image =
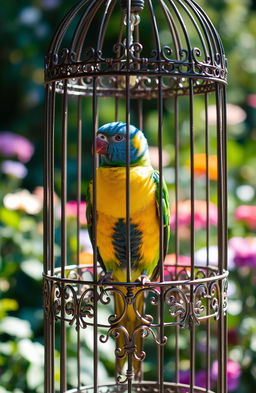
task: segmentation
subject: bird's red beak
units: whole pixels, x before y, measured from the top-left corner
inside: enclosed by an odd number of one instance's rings
[[[108,142],[101,139],[102,138],[96,137],[96,152],[101,155],[107,155],[108,147]]]

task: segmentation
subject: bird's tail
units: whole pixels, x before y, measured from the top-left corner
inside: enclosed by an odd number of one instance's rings
[[[140,331],[135,332],[135,329],[141,325],[142,323],[136,314],[134,310],[133,304],[128,304],[127,309],[124,315],[120,321],[119,325],[125,327],[128,333],[128,337],[119,329],[119,334],[116,340],[116,348],[120,348],[120,354],[128,353],[130,349],[134,354],[140,355],[142,351],[143,347],[143,343],[142,332]],[[115,306],[115,312],[117,316],[121,316],[124,310],[124,298],[120,294],[116,293],[114,294]],[[138,381],[141,377],[141,366],[142,362],[136,359],[132,355],[132,365],[135,378]],[[136,308],[139,314],[143,316],[144,294],[142,293],[136,296]],[[118,374],[121,374],[125,363],[127,359],[127,356],[122,356],[120,359],[118,356],[119,351],[117,351],[116,365]],[[118,287],[118,290],[122,292],[125,297],[127,294],[127,287]],[[138,293],[138,288],[132,291],[134,296]]]

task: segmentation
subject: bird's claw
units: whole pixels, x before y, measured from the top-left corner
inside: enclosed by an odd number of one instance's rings
[[[112,280],[112,271],[108,271],[106,272],[102,272],[100,275],[100,279],[99,277],[98,284],[100,285],[104,285],[110,281]]]
[[[143,286],[148,285],[146,284],[150,283],[150,280],[148,276],[143,274],[139,276],[136,280],[136,282],[143,284],[141,285]]]

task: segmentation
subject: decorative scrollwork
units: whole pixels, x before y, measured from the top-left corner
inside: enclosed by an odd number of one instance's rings
[[[227,295],[228,289],[228,281],[229,280],[225,279],[223,281],[223,298],[222,303],[224,314],[225,315],[226,315],[228,306],[228,293]]]
[[[159,303],[159,296],[160,294],[158,289],[154,288],[143,288],[138,291],[134,297],[133,306],[135,313],[140,321],[145,324],[149,324],[153,325],[154,323],[154,318],[152,315],[148,314],[141,314],[137,307],[138,301],[141,296],[145,297],[150,294],[150,304],[153,306],[157,306]]]
[[[195,287],[193,295],[194,304],[193,309],[194,314],[197,319],[204,313],[205,313],[206,307],[205,303],[204,305],[202,301],[208,298],[209,298],[209,294],[207,285],[204,283],[202,284],[200,284]]]
[[[68,322],[70,326],[75,325],[77,329],[79,326],[86,329],[87,325],[86,318],[94,319],[94,300],[95,292],[93,288],[88,288],[81,293],[81,296],[75,288],[75,287],[70,284],[66,284],[54,283],[52,290],[52,309],[56,320],[60,319]]]
[[[165,302],[168,306],[168,312],[171,317],[176,319],[177,320],[171,324],[176,324],[183,325],[185,324],[189,313],[188,300],[186,296],[182,290],[180,288],[176,287],[170,287],[164,294],[164,300]]]
[[[173,52],[173,50],[168,46],[163,46],[161,49],[161,58],[169,62],[170,61],[171,61],[173,60],[169,57],[172,56]]]
[[[219,318],[220,296],[220,290],[219,285],[216,281],[212,281],[209,286],[210,302],[210,308],[213,310],[215,319],[217,319]]]
[[[141,60],[141,56],[140,56],[143,49],[143,47],[139,42],[135,42],[131,44],[129,48],[129,52],[132,59],[132,60],[139,61]],[[145,59],[144,60],[145,62]]]
[[[172,48],[165,45],[159,49],[161,50],[153,49],[148,57],[141,57],[143,47],[141,43],[137,42],[133,42],[127,51],[126,45],[120,41],[113,45],[113,57],[105,57],[102,51],[91,47],[86,48],[83,52],[81,59],[77,59],[77,54],[66,48],[62,49],[59,53],[50,53],[45,60],[45,81],[56,81],[65,78],[81,80],[80,79],[99,74],[99,95],[105,96],[118,95],[125,96],[124,87],[112,84],[113,90],[109,90],[106,76],[103,84],[104,76],[114,72],[123,73],[131,72],[136,73],[136,80],[142,79],[148,76],[153,82],[152,76],[167,75],[172,79],[176,78],[176,83],[170,83],[168,87],[163,88],[163,93],[170,96],[174,93],[181,95],[189,94],[189,89],[188,78],[192,77],[199,81],[203,81],[199,85],[195,83],[194,93],[202,93],[214,90],[214,82],[206,78],[218,79],[225,84],[227,78],[226,61],[224,57],[218,53],[212,58],[206,54],[204,60],[201,48],[194,47],[190,51],[186,48],[180,48],[178,58],[174,57]],[[152,86],[143,85],[143,83],[137,83],[133,86],[132,97],[137,98],[144,94],[148,98],[150,93],[153,98],[157,93]],[[79,82],[75,84],[72,81],[74,92],[78,90],[85,95],[91,95],[92,84],[87,84],[88,88],[79,90],[79,85],[84,87],[84,82]],[[207,82],[203,83],[205,77]],[[115,81],[119,81],[115,76]],[[184,81],[180,80],[184,77]]]
[[[50,283],[48,280],[44,279],[43,286],[43,310],[44,308],[45,317],[48,319],[50,315],[51,309],[51,292]]]
[[[113,47],[113,53],[116,55],[114,59],[116,60],[114,61],[120,61],[124,59],[125,59],[126,49],[125,45],[123,43],[119,42],[117,43],[115,43]]]

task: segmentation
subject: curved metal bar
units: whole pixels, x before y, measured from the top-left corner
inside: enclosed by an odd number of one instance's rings
[[[200,38],[205,54],[206,58],[208,56],[208,52],[205,43],[204,38],[198,25],[197,22],[191,13],[186,6],[181,0],[177,0],[178,2],[185,11],[187,12],[188,16],[192,22]]]
[[[180,56],[181,44],[179,36],[174,19],[169,9],[166,5],[163,0],[159,0],[160,5],[163,11],[170,29],[173,40],[174,45],[177,59],[180,60]]]
[[[90,27],[94,17],[100,7],[105,0],[92,0],[92,1],[88,7],[85,12],[81,17],[79,22],[73,35],[71,43],[71,51],[72,51],[76,52],[77,58],[77,60],[79,60],[81,55],[82,49],[83,44],[88,31]]]
[[[212,64],[214,64],[214,59],[212,43],[215,43],[211,29],[209,27],[208,23],[205,19],[204,15],[202,15],[196,6],[189,0],[187,0],[188,6],[190,6],[193,10],[197,16],[198,19],[201,25],[205,35],[206,41],[207,41],[210,53],[210,56],[212,60]],[[211,37],[211,40],[210,40],[208,35],[212,36]]]
[[[159,282],[153,282],[147,283],[147,287],[151,288],[154,287],[177,286],[175,285],[181,286],[196,285],[201,283],[205,283],[215,281],[219,281],[224,279],[228,277],[229,273],[228,271],[224,271],[223,274],[219,274],[211,277],[207,277],[193,280],[179,280]],[[48,280],[51,281],[70,283],[95,286],[102,286],[102,284],[93,281],[81,280],[77,280],[66,278],[62,278],[60,277],[43,274],[43,277]],[[103,285],[109,285],[119,287],[117,286],[134,287],[140,288],[143,286],[139,283],[135,282],[109,282]],[[197,267],[195,264],[195,268]]]
[[[58,52],[60,45],[61,41],[69,26],[72,21],[77,14],[81,9],[89,0],[82,0],[71,9],[68,13],[63,19],[54,35],[48,51],[48,54]]]
[[[224,57],[225,55],[224,48],[219,36],[219,35],[216,29],[208,16],[205,12],[194,0],[190,0],[195,6],[204,16],[210,27],[213,34],[215,38],[216,43],[218,44],[218,48],[220,52]],[[222,63],[222,66],[224,66],[226,65]]]
[[[133,388],[134,386],[135,391],[144,391],[148,393],[159,392],[159,387],[157,382],[151,381],[143,381],[139,383],[137,382],[133,383]],[[174,391],[179,391],[176,389],[181,389],[181,391],[188,390],[191,385],[180,383],[168,382],[164,382],[164,390],[169,391],[175,389]],[[120,391],[120,385],[115,383],[111,384],[99,385],[98,388],[103,388],[102,391],[106,391],[112,393]],[[76,389],[70,389],[65,393],[81,393],[79,392],[93,393],[94,386],[89,385],[82,387],[79,391],[75,388]],[[198,386],[194,386],[194,393],[215,393],[214,391]]]
[[[158,57],[157,55],[158,59],[160,54],[161,48],[160,40],[159,33],[159,32],[157,24],[155,15],[153,9],[151,0],[147,0],[150,12],[151,20],[152,20],[153,30],[154,37],[156,48],[158,52]]]
[[[170,5],[174,11],[180,23],[182,30],[184,34],[188,50],[188,53],[189,61],[192,62],[192,58],[191,51],[192,50],[191,43],[190,41],[188,32],[186,26],[182,17],[179,11],[173,1],[174,0],[167,0],[170,4]]]
[[[103,17],[100,27],[97,44],[97,51],[101,50],[103,45],[104,38],[108,24],[110,18],[116,4],[116,0],[108,0],[108,2],[106,5],[105,11]]]

